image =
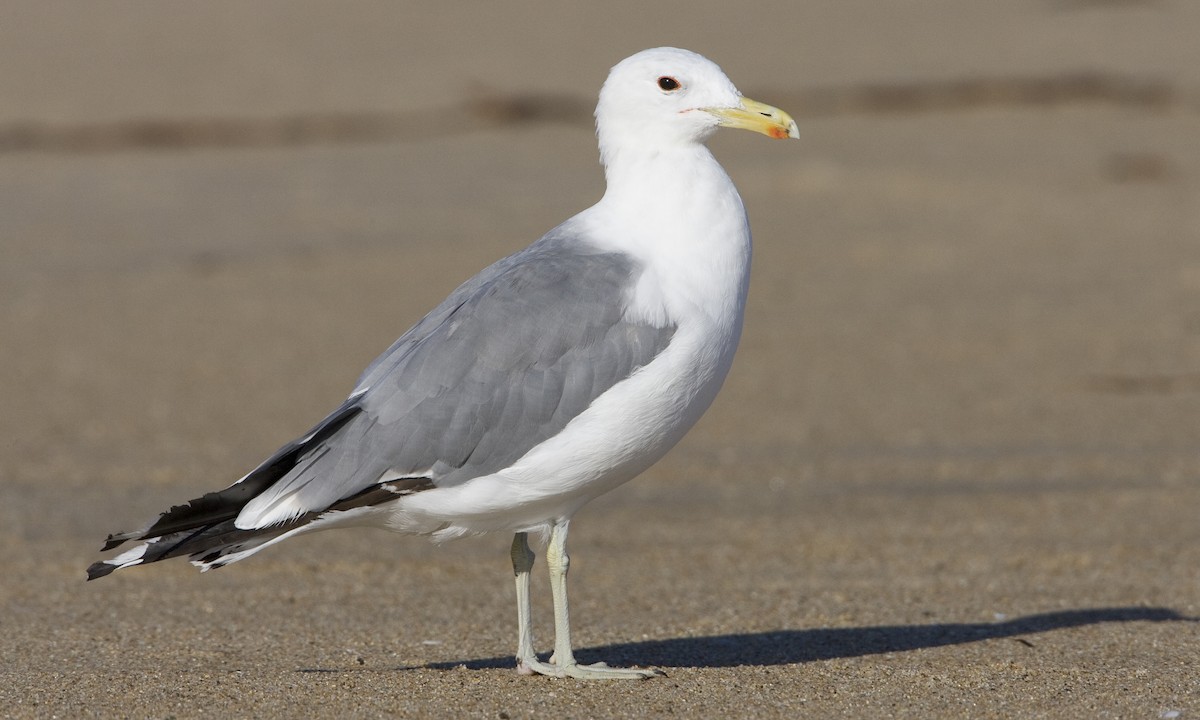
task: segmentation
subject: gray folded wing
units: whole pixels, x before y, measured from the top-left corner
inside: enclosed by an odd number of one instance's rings
[[[248,504],[237,521],[239,527],[271,525],[303,512],[321,510],[388,477],[427,477],[437,486],[452,485],[505,468],[541,442],[553,436],[601,394],[652,360],[669,342],[675,329],[626,320],[624,310],[640,269],[627,255],[597,251],[560,231],[493,265],[463,285],[366,369],[355,391],[360,412],[335,433],[307,451],[290,471]]]

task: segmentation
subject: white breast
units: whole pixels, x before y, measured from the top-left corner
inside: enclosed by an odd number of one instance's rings
[[[533,530],[551,521],[565,520],[588,501],[636,476],[662,457],[691,428],[713,401],[730,367],[740,337],[751,253],[750,235],[743,206],[734,186],[707,150],[699,146],[693,156],[665,158],[646,167],[628,168],[638,179],[634,185],[613,178],[610,167],[609,191],[600,203],[573,219],[596,244],[635,256],[644,269],[628,299],[627,315],[633,320],[677,327],[669,346],[650,363],[608,390],[556,435],[534,448],[507,469],[454,487],[423,491],[399,502],[387,525],[403,532],[432,532],[439,539],[484,532]],[[648,184],[655,192],[630,192]],[[671,170],[655,178],[656,166]]]

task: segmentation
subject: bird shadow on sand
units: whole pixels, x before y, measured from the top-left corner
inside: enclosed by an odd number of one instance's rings
[[[993,623],[952,623],[777,631],[641,641],[578,649],[575,654],[581,662],[589,663],[603,660],[611,665],[698,668],[783,665],[899,652],[1000,639],[1011,639],[1031,649],[1040,642],[1037,635],[1051,631],[1104,623],[1145,622],[1196,622],[1200,619],[1188,617],[1168,608],[1140,607],[1116,607],[1059,611],[1026,616]],[[464,666],[469,669],[512,668],[514,659],[502,657],[433,663],[421,667],[437,669],[451,669]]]

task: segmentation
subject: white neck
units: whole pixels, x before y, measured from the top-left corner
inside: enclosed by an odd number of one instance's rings
[[[650,148],[633,146],[603,147],[608,187],[603,199],[591,209],[604,229],[598,233],[606,244],[637,257],[646,266],[646,276],[637,293],[650,319],[669,320],[684,315],[706,317],[719,325],[739,324],[747,287],[752,242],[743,204],[731,180],[704,145],[693,142]],[[701,312],[678,312],[684,306]]]

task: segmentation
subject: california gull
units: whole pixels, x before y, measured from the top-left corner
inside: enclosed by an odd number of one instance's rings
[[[142,544],[88,568],[89,580],[128,567],[184,555],[203,570],[222,567],[296,534],[340,526],[371,526],[443,540],[498,531],[514,533],[511,555],[516,581],[518,621],[517,667],[522,673],[581,678],[645,678],[656,671],[578,664],[573,656],[568,617],[566,538],[571,517],[587,502],[631,479],[660,459],[707,410],[728,372],[741,334],[751,258],[751,234],[742,202],[729,177],[703,143],[720,126],[748,129],[777,138],[798,138],[796,122],[776,108],[744,98],[717,65],[697,54],[672,47],[642,51],[614,66],[602,88],[594,117],[608,187],[600,202],[556,227],[530,246],[493,264],[458,288],[366,368],[347,400],[309,431],[229,487],[169,509],[141,530],[108,536],[105,551],[135,539]],[[539,660],[534,651],[529,603],[530,533],[546,538],[556,638],[550,661]]]

